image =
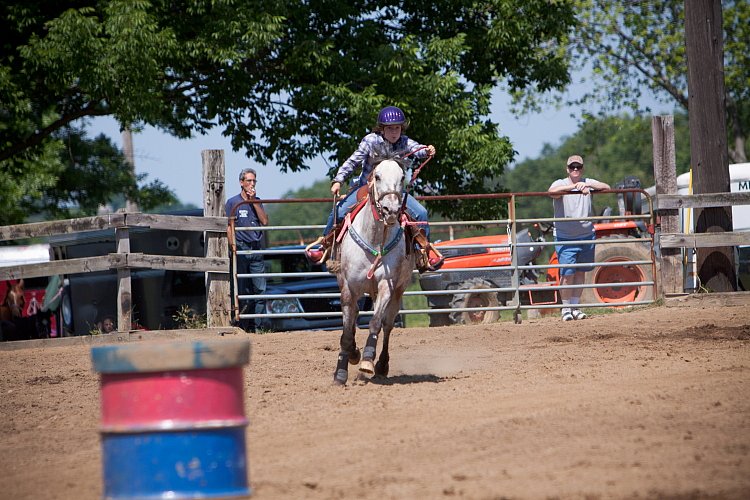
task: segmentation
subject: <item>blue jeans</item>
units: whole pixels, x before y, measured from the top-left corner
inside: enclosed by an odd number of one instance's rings
[[[595,244],[568,244],[567,241],[594,240],[596,235],[592,235],[588,237],[582,237],[569,240],[562,238],[556,238],[557,245],[555,246],[559,264],[574,264],[593,263],[595,259]],[[593,270],[593,266],[589,267],[567,268],[560,268],[560,276],[573,275],[578,272],[587,272]]]
[[[416,221],[425,223],[418,226],[424,229],[427,237],[429,239],[430,230],[428,222],[428,215],[427,211],[413,196],[409,195],[406,204],[406,211],[411,218]],[[346,197],[337,204],[337,219],[340,223],[350,208],[356,204],[356,196],[357,188],[347,193]],[[332,230],[334,214],[332,210],[328,218],[323,234],[326,235]]]
[[[265,264],[263,255],[257,254],[252,254],[248,255],[237,255],[237,274],[253,274],[265,272]],[[257,295],[264,294],[266,290],[266,278],[262,277],[242,278],[237,277],[237,281],[238,295]],[[265,300],[242,299],[239,304],[240,314],[263,314],[265,311]],[[240,320],[240,327],[247,331],[255,331],[257,326],[262,322],[260,318],[253,319],[244,319]],[[252,245],[241,241],[237,241],[237,250],[255,250],[260,249],[259,245]]]

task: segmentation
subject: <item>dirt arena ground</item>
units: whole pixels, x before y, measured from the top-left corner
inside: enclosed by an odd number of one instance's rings
[[[357,381],[353,371],[345,389],[330,385],[338,348],[338,331],[253,335],[251,362],[245,370],[249,475],[254,499],[426,499],[459,497],[472,499],[605,498],[750,498],[750,293],[672,299],[665,305],[563,323],[556,317],[486,326],[396,330],[391,341],[391,376],[385,380]],[[88,345],[58,346],[49,346],[0,351],[0,416],[0,499],[84,500],[102,497],[98,376],[92,371]],[[356,337],[362,346],[365,332]]]

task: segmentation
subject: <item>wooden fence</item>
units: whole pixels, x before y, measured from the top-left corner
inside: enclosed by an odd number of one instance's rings
[[[64,220],[23,224],[0,227],[0,241],[37,238],[105,230],[114,230],[116,252],[106,255],[0,268],[0,281],[4,280],[116,270],[118,275],[117,318],[118,331],[132,331],[132,304],[131,269],[147,269],[206,272],[207,323],[209,327],[229,326],[231,310],[228,246],[226,237],[227,218],[223,216],[225,195],[224,190],[224,155],[222,150],[207,150],[203,152],[204,217],[144,214],[126,212]],[[206,253],[205,257],[155,255],[130,252],[130,228],[144,228],[183,231],[204,231]]]
[[[680,209],[722,207],[750,204],[750,193],[721,193],[682,195],[677,194],[677,182],[675,152],[674,121],[672,116],[653,116],[652,121],[653,163],[656,192],[654,199],[654,208],[659,216],[657,243],[660,249],[658,261],[660,272],[659,295],[663,297],[668,294],[684,292],[683,269],[681,259],[681,249],[730,247],[750,244],[750,232],[679,233]]]

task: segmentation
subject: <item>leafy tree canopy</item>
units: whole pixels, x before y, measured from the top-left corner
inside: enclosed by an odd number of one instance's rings
[[[637,177],[644,188],[653,185],[653,152],[651,142],[651,119],[640,116],[621,115],[602,118],[593,118],[572,135],[564,138],[558,145],[546,144],[539,157],[521,162],[503,174],[502,183],[509,192],[546,192],[553,181],[566,175],[565,161],[570,155],[579,154],[585,158],[586,176],[606,182],[613,187],[630,175]],[[266,206],[272,225],[297,225],[323,224],[332,207],[330,203],[274,204]],[[688,171],[690,154],[688,122],[686,114],[682,113],[675,116],[676,161],[678,174]],[[551,217],[552,207],[550,199],[546,197],[516,197],[517,217],[529,219]],[[272,232],[272,244],[287,244],[308,242],[320,235],[320,230]],[[287,192],[283,198],[330,198],[329,182],[322,180],[309,187]],[[617,214],[617,201],[615,195],[596,195],[595,204],[598,213],[609,205]],[[455,237],[498,231],[503,232],[505,228],[482,228],[479,232],[458,228]],[[496,203],[494,211],[486,213],[483,219],[501,216]],[[432,233],[441,233],[438,238],[449,238],[435,226]],[[442,220],[433,213],[430,220]],[[459,220],[459,214],[447,219]],[[425,205],[432,209],[434,201]]]
[[[559,146],[546,145],[538,158],[523,161],[514,168],[505,172],[503,181],[506,188],[514,192],[546,192],[553,181],[567,176],[565,162],[570,155],[578,154],[583,156],[585,164],[585,175],[607,183],[613,187],[629,176],[637,176],[644,188],[654,185],[653,166],[653,148],[651,142],[651,120],[647,117],[622,115],[588,120],[574,135],[564,139]],[[678,175],[689,170],[689,159],[690,155],[688,121],[685,113],[675,115],[675,135],[676,163]],[[518,197],[518,217],[523,218],[551,217],[551,201],[546,197],[522,198]],[[609,205],[617,214],[617,203],[614,195],[597,195],[594,200],[598,213]]]
[[[545,104],[560,103],[578,106],[589,111],[581,114],[585,119],[598,109],[600,117],[626,107],[635,112],[651,112],[638,101],[646,88],[664,103],[672,103],[686,113],[688,106],[687,69],[684,12],[685,0],[674,0],[631,2],[607,2],[600,0],[575,0],[576,26],[567,49],[572,67],[591,69],[592,76],[589,82],[591,91],[577,98],[567,99],[565,92],[549,92],[531,87],[515,92],[518,110],[538,109]],[[748,154],[747,134],[750,126],[750,1],[722,1],[724,44],[724,82],[729,152],[732,163],[747,162]]]
[[[436,189],[443,193],[482,192],[498,188],[494,182],[514,154],[508,139],[499,135],[498,126],[488,119],[491,88],[500,81],[517,90],[532,86],[544,91],[569,83],[564,51],[573,14],[570,2],[541,0],[437,0],[432,2],[401,0],[338,2],[191,0],[176,3],[159,0],[117,0],[54,2],[23,0],[3,4],[5,34],[0,62],[0,94],[2,101],[2,139],[0,143],[0,171],[9,183],[29,172],[56,186],[62,171],[58,158],[67,127],[84,117],[112,115],[125,127],[154,126],[181,138],[200,134],[217,125],[231,138],[233,147],[262,163],[274,163],[281,171],[306,169],[306,162],[320,154],[339,165],[373,124],[377,110],[388,103],[402,107],[411,120],[410,136],[438,147],[438,158],[423,172],[420,190]]]

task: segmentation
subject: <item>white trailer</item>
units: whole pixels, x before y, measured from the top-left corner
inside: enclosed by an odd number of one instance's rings
[[[729,165],[730,181],[730,192],[750,192],[750,163],[742,163]],[[750,290],[750,246],[735,247],[735,254],[736,272],[741,286],[746,290]],[[695,249],[685,249],[683,253],[683,265],[684,287],[686,292],[695,292],[699,286],[697,276]],[[732,219],[734,232],[745,231],[750,231],[750,205],[732,206]],[[680,209],[681,221],[680,231],[686,233],[693,233],[695,228],[694,208]],[[677,176],[677,195],[688,195],[693,194],[692,171]],[[646,189],[647,193],[653,197],[657,189],[653,186]],[[648,212],[647,204],[644,208],[644,213]]]

